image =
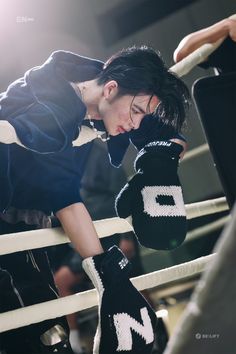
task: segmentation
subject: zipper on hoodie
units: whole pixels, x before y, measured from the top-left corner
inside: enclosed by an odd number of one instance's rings
[[[19,292],[15,286],[14,285],[13,279],[10,273],[8,272],[7,272],[10,277],[11,285],[14,292],[18,299],[21,306],[21,307],[25,307],[24,302]]]
[[[28,251],[28,252],[32,263],[35,269],[37,269],[37,270],[40,274],[41,272],[38,266],[33,254],[31,250]],[[59,297],[59,296],[56,291],[52,288],[50,284],[47,281],[48,286],[53,292],[56,296],[58,299]]]

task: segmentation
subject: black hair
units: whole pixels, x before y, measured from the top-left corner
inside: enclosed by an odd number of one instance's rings
[[[160,103],[155,110],[154,115],[158,116],[164,123],[172,126],[179,132],[186,118],[186,110],[189,105],[190,95],[187,87],[182,80],[173,73],[169,71],[161,57],[159,52],[150,47],[144,46],[138,47],[134,46],[122,50],[113,55],[104,65],[103,70],[98,74],[97,81],[99,85],[104,84],[110,80],[116,80],[119,86],[119,95],[123,95],[127,94],[132,95],[146,94],[151,96],[155,95],[160,99]]]

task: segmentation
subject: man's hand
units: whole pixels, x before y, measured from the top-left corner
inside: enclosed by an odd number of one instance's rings
[[[98,293],[99,306],[98,307],[99,322],[94,342],[93,354],[119,354],[123,353],[130,354],[151,354],[154,342],[154,335],[157,319],[154,311],[144,298],[129,280],[129,275],[131,268],[131,264],[120,250],[115,245],[106,252],[92,257],[86,258],[82,264],[85,271],[93,283]]]
[[[174,52],[173,58],[175,62],[179,62],[204,44],[209,43],[216,43],[219,39],[223,39],[230,36],[233,41],[236,41],[236,15],[233,15],[228,18],[222,20],[211,26],[192,33],[183,38]]]

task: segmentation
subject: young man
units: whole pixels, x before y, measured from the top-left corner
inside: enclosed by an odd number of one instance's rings
[[[101,303],[105,303],[104,298],[107,288],[115,289],[128,271],[127,263],[122,254],[116,249],[104,254],[90,216],[83,203],[79,193],[80,182],[85,166],[90,143],[76,148],[72,143],[78,136],[84,124],[89,126],[98,137],[104,132],[107,136],[108,150],[112,164],[119,166],[130,141],[139,149],[151,142],[165,139],[184,146],[184,140],[179,134],[185,119],[185,108],[189,97],[187,89],[183,82],[168,71],[158,53],[149,47],[128,48],[114,55],[105,63],[63,51],[54,52],[43,65],[30,70],[20,79],[16,81],[1,95],[0,148],[2,167],[0,174],[1,186],[1,217],[6,220],[14,210],[35,210],[48,214],[52,212],[56,215],[75,248],[85,260],[84,267],[101,294]],[[138,322],[146,323],[146,334],[139,334],[138,338],[144,336],[140,344],[137,338],[131,344],[125,333],[120,333],[120,317],[115,317],[111,329],[108,324],[108,313],[115,313],[113,304],[101,309],[101,319],[95,344],[95,352],[112,354],[123,349],[128,353],[150,352],[153,341],[153,331],[154,319],[150,308],[140,304],[140,299],[131,285],[124,281],[123,295],[127,292],[130,302],[128,308],[136,307],[142,312],[138,312]],[[118,312],[127,312],[127,304],[123,304]],[[128,314],[132,320],[135,311]],[[115,273],[119,282],[114,284]],[[130,300],[134,293],[134,301]],[[109,338],[108,330],[112,333]]]

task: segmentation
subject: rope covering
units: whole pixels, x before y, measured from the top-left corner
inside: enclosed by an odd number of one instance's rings
[[[206,153],[207,152],[209,152],[209,147],[207,143],[203,144],[186,152],[184,155],[182,160],[181,163],[185,162]]]
[[[87,291],[54,300],[53,300],[7,312],[0,314],[0,332],[2,332],[50,319],[62,316],[89,308],[98,305],[97,297],[97,293],[95,289]],[[139,291],[170,283],[177,280],[182,280],[189,277],[195,276],[202,273],[208,263],[217,256],[214,254],[212,255],[204,256],[189,262],[187,262],[164,269],[130,279],[134,285]]]
[[[61,228],[55,228],[53,229],[44,229],[1,235],[0,242],[0,255],[2,255],[17,252],[62,244],[71,242],[69,239]],[[187,218],[190,219],[227,210],[229,208],[225,197],[214,199],[186,205]],[[125,233],[133,230],[131,223],[132,223],[131,218],[123,219],[116,217],[107,219],[95,221],[94,224],[96,230],[100,238],[107,237],[116,233]]]
[[[181,77],[189,73],[193,68],[207,59],[211,53],[212,53],[221,45],[225,38],[221,38],[223,39],[219,39],[217,42],[210,44],[212,43],[207,43],[203,45],[190,54],[185,58],[183,59],[178,63],[172,66],[169,70],[174,73]]]
[[[214,199],[193,203],[189,204],[186,205],[187,219],[191,219],[215,213],[217,213],[228,210],[229,208],[225,197],[222,197]]]

